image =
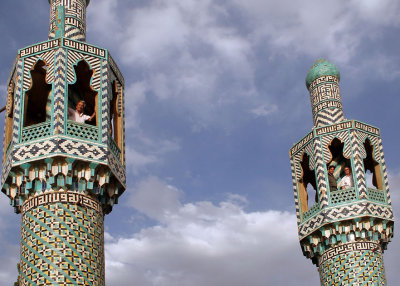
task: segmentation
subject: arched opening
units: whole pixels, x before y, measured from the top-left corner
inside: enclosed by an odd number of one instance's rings
[[[6,116],[5,125],[4,146],[4,151],[3,153],[5,157],[7,150],[11,141],[12,135],[13,126],[14,114],[14,103],[15,85],[14,81],[11,81],[8,87],[8,93],[6,107]]]
[[[367,138],[365,142],[364,143],[364,147],[367,155],[365,159],[363,160],[364,164],[365,171],[366,177],[367,187],[374,188],[381,190],[383,190],[383,186],[381,173],[380,164],[374,160],[373,156],[374,152],[374,147],[371,143],[371,141]]]
[[[315,171],[310,169],[309,164],[310,160],[310,156],[306,153],[304,153],[301,163],[302,172],[302,176],[299,182],[300,194],[300,198],[302,210],[303,213],[310,209],[314,205],[318,202],[318,197],[317,188],[316,184]]]
[[[328,148],[331,154],[331,159],[328,163],[327,165],[328,167],[332,165],[335,166],[335,170],[333,174],[337,182],[337,186],[340,188],[341,183],[340,185],[341,180],[345,175],[345,167],[349,167],[351,173],[352,175],[351,161],[343,156],[344,145],[345,144],[338,139],[339,138],[334,138]]]
[[[51,116],[51,99],[49,96],[52,86],[46,82],[47,67],[43,61],[39,60],[31,71],[31,88],[25,93],[24,110],[24,127],[25,127],[40,123],[50,120]]]
[[[91,79],[93,74],[93,71],[85,60],[81,60],[74,67],[76,79],[75,83],[68,85],[68,119],[77,121],[74,116],[77,104],[81,101],[85,101],[84,107],[82,113],[90,117],[94,115],[91,120],[81,120],[85,123],[93,125],[97,125],[97,92],[93,90],[90,84]]]

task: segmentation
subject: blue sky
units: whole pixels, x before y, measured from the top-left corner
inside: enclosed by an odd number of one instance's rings
[[[359,120],[381,128],[395,214],[399,214],[400,200],[399,129],[398,122],[400,75],[400,3],[395,0],[302,1],[240,0],[136,0],[92,0],[88,8],[87,42],[109,49],[125,77],[128,188],[111,214],[106,217],[106,285],[132,285],[133,280],[137,286],[268,285],[319,285],[317,269],[302,255],[298,242],[288,150],[312,128],[312,114],[305,79],[307,72],[317,58],[325,58],[336,64],[341,73],[341,94],[346,118]],[[0,31],[2,38],[0,65],[0,99],[5,104],[5,88],[12,63],[19,48],[48,39],[49,1],[3,0],[0,12]],[[19,246],[19,220],[4,195],[0,197],[0,284],[9,284],[15,280]],[[394,285],[397,263],[400,258],[400,243],[396,235],[384,257],[389,285]]]

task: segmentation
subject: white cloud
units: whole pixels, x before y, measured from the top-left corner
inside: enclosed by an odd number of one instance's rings
[[[177,285],[189,286],[212,285],[266,285],[315,285],[318,280],[318,274],[314,266],[302,256],[297,239],[296,219],[294,214],[279,211],[247,212],[243,209],[246,199],[241,196],[230,194],[228,200],[215,205],[207,201],[183,204],[179,200],[182,192],[153,176],[138,184],[129,200],[130,204],[154,219],[158,220],[159,224],[144,229],[130,237],[108,239],[106,246],[107,285],[130,285],[133,280],[137,286],[158,285],[162,286]],[[285,275],[289,268],[292,275]]]

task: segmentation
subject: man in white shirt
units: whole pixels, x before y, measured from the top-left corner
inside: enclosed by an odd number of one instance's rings
[[[346,189],[354,187],[353,178],[349,167],[347,165],[344,169],[345,172],[345,176],[341,179],[340,184],[340,189]]]
[[[85,123],[85,121],[87,121],[91,122],[93,119],[95,115],[95,112],[90,116],[83,114],[86,103],[82,100],[81,100],[77,103],[76,108],[76,110],[72,109],[73,108],[68,108],[68,119],[80,123]]]

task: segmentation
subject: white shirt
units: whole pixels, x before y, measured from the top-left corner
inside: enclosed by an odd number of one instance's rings
[[[68,108],[68,119],[80,123],[85,123],[86,120],[90,119],[90,116],[86,115],[82,113],[81,114],[79,113],[75,110],[71,108]]]
[[[344,187],[345,189],[350,188],[354,186],[353,182],[352,175],[346,175],[341,179],[340,184],[340,188]]]

